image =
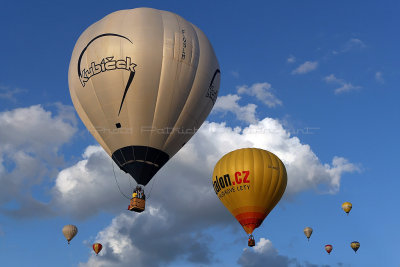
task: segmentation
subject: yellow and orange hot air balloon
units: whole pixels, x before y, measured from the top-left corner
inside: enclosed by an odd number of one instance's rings
[[[94,243],[92,247],[93,247],[93,249],[96,254],[97,256],[98,254],[102,249],[102,244],[98,243]]]
[[[270,152],[262,149],[252,148],[246,148],[233,151],[223,156],[217,163],[214,169],[212,181],[214,189],[219,199],[238,221],[242,226],[247,234],[251,235],[255,228],[259,227],[263,221],[280,200],[286,188],[287,182],[287,175],[285,167],[281,160],[277,156]]]
[[[352,204],[349,202],[345,202],[342,204],[342,208],[347,214],[348,215],[352,208]]]

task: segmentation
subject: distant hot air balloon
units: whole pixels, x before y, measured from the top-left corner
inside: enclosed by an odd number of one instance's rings
[[[352,208],[352,204],[349,202],[345,202],[342,204],[342,208],[347,214],[348,215]]]
[[[333,248],[332,245],[328,245],[330,244],[326,245],[325,244],[325,249],[328,254],[330,255],[331,252]]]
[[[223,156],[215,166],[212,180],[214,189],[219,199],[244,228],[245,232],[249,235],[253,234],[254,229],[260,226],[263,221],[280,200],[286,188],[287,182],[287,175],[285,167],[281,160],[274,154],[265,150],[254,148],[246,148],[233,151]]]
[[[70,243],[70,241],[75,237],[78,232],[78,230],[76,226],[74,225],[65,225],[62,230],[63,235],[64,235],[68,242],[69,245]]]
[[[68,78],[71,97],[76,111],[87,128],[117,165],[124,171],[132,176],[138,184],[146,186],[152,178],[189,140],[200,127],[210,112],[217,98],[220,82],[220,73],[219,64],[210,42],[201,30],[175,13],[148,8],[135,9],[117,11],[108,15],[85,30],[79,38],[75,46],[70,63]]]
[[[94,243],[92,247],[93,247],[93,249],[96,254],[97,256],[98,254],[102,249],[102,244],[98,243]]]
[[[356,253],[360,246],[360,243],[356,241],[354,241],[351,243],[351,247],[355,252]]]
[[[305,227],[304,229],[304,233],[306,236],[308,240],[308,242],[310,237],[311,237],[313,230],[311,227]]]

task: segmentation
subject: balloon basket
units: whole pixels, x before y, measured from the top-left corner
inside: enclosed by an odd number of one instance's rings
[[[248,242],[248,246],[250,247],[254,247],[255,245],[255,240],[254,239],[250,239]]]
[[[130,200],[130,206],[129,210],[132,211],[134,211],[140,213],[144,211],[145,209],[145,201],[146,200],[135,197]]]

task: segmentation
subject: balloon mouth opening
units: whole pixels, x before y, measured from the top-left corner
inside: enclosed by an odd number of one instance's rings
[[[257,207],[245,207],[233,211],[232,213],[234,214],[236,219],[241,225],[247,234],[250,235],[253,233],[254,229],[259,227],[262,223],[266,216],[267,215],[263,212],[257,210],[261,210]]]
[[[159,170],[170,158],[168,154],[158,149],[150,147],[142,146],[127,146],[117,150],[112,154],[112,158],[117,165],[125,172],[130,174],[135,180],[139,184],[145,186]]]

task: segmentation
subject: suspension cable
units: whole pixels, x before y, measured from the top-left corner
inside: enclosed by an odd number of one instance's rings
[[[117,184],[118,189],[121,194],[122,195],[127,199],[131,199],[122,192],[117,180],[114,168],[113,162],[111,160],[113,172],[116,184]]]
[[[151,193],[154,185],[157,179],[156,177],[153,181],[151,188],[148,195],[147,200],[150,199]]]
[[[130,190],[133,191],[133,189],[131,181],[132,178],[128,175],[127,176],[127,177],[129,181],[130,186]]]

